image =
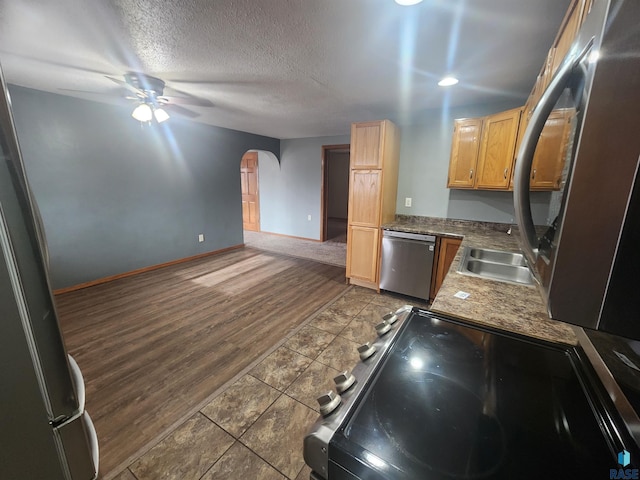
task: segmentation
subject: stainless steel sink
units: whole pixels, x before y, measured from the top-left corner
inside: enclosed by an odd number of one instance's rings
[[[481,249],[477,248],[471,248],[469,251],[469,257],[472,257],[473,259],[507,265],[522,266],[526,266],[527,264],[523,254],[503,251]]]
[[[480,277],[508,283],[530,285],[534,283],[533,277],[527,265],[526,258],[520,253],[516,253],[494,250],[465,247],[457,271],[462,274]]]

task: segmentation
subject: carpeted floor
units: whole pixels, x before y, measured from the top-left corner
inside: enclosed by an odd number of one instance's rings
[[[314,260],[319,262],[337,266],[346,267],[346,234],[335,237],[325,242],[306,240],[260,232],[244,231],[244,243],[248,246],[258,249],[292,256]]]

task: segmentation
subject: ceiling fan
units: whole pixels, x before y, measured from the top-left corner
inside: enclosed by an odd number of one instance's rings
[[[199,116],[199,114],[180,105],[189,105],[207,107],[214,106],[211,101],[181,92],[176,91],[181,96],[164,96],[165,82],[158,78],[139,72],[127,72],[124,76],[124,80],[106,75],[104,76],[127,90],[134,95],[125,96],[126,99],[135,101],[135,107],[132,113],[133,117],[141,122],[151,122],[154,118],[156,122],[161,123],[169,118],[169,112],[175,113],[192,118]]]

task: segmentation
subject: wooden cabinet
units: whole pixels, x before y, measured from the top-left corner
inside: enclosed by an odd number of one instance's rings
[[[351,207],[348,211],[348,224],[355,225],[377,227],[380,225],[381,191],[382,186],[381,182],[382,170],[351,170],[350,175],[349,194]]]
[[[571,120],[575,112],[570,110],[556,110],[551,113],[544,126],[534,156],[530,181],[530,190],[557,190],[560,186],[561,174],[564,167],[568,138],[571,126]],[[553,45],[550,50],[545,63],[524,108],[516,149],[519,148],[523,133],[527,126],[534,108],[542,96],[568,52],[583,22],[591,7],[592,0],[573,0],[566,13]]]
[[[454,131],[448,181],[448,188],[468,188],[496,190],[508,190],[515,154],[515,147],[522,108],[517,108],[482,118],[470,119],[459,119],[454,122]]]
[[[430,299],[433,300],[437,294],[443,281],[451,266],[462,240],[458,238],[438,237],[437,242],[437,255],[435,260],[431,284]]]
[[[495,189],[508,190],[515,156],[515,148],[522,109],[518,108],[486,117],[483,124],[482,140],[478,162],[476,185],[476,189]]]
[[[468,139],[455,134],[452,148],[447,188],[472,188],[486,190],[513,190],[513,172],[519,148],[535,107],[541,98],[567,54],[591,7],[592,0],[572,0],[554,42],[550,49],[537,77],[527,101],[522,109],[519,121],[502,117],[506,112],[484,117],[482,125],[482,139],[477,156],[475,179],[471,182],[469,176],[472,169],[467,167],[473,160],[472,149]],[[564,166],[565,143],[570,125],[563,123],[567,118],[567,112],[550,117],[545,126],[534,158],[531,176],[531,190],[558,190],[558,178]],[[511,134],[515,131],[515,142],[513,148],[513,160],[508,159],[512,140]],[[460,152],[467,152],[464,161],[460,161]],[[464,119],[466,125],[477,119]]]
[[[556,53],[556,47],[551,47],[546,58],[545,63],[542,67],[531,92],[523,108],[520,124],[516,149],[519,147],[522,136],[530,120],[534,108],[537,104],[548,85],[554,72],[553,67],[554,59],[557,58]]]
[[[525,114],[523,118],[526,124],[530,117],[527,113],[535,106],[549,84],[568,52],[591,6],[591,0],[573,0],[568,9],[563,20],[559,31],[543,65],[534,85],[530,96],[525,107]]]
[[[584,2],[582,15],[581,22],[581,26],[583,22],[584,23],[586,17],[591,10],[591,5],[592,7],[593,0],[585,0]]]
[[[385,125],[381,122],[363,122],[352,125],[351,134],[351,146],[350,169],[378,169],[382,168],[384,148],[383,142],[385,135]]]
[[[574,0],[570,5],[554,43],[555,53],[552,69],[552,75],[556,71],[569,51],[570,47],[574,40],[583,20],[585,11],[588,8],[586,0]]]
[[[379,263],[381,237],[380,228],[382,224],[391,222],[395,218],[399,154],[399,133],[397,127],[389,120],[384,121],[356,123],[352,125],[351,133],[350,164],[350,181],[348,215],[347,256],[346,275],[350,283],[379,290]]]
[[[572,119],[575,114],[575,109],[559,109],[552,112],[545,123],[537,145],[533,160],[530,182],[530,190],[559,190],[567,151]]]
[[[348,230],[347,243],[349,247],[347,251],[347,277],[351,279],[351,283],[362,284],[363,281],[365,286],[369,284],[378,284],[378,260],[380,248],[380,228],[370,227],[350,226]]]
[[[447,186],[450,188],[474,188],[474,177],[479,151],[482,126],[482,118],[471,118],[469,119],[458,119],[454,121],[454,127],[451,156],[449,169],[448,182]]]

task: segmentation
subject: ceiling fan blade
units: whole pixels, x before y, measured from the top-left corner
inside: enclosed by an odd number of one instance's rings
[[[147,94],[143,91],[137,88],[122,80],[106,75],[104,76],[122,87],[139,96],[145,98],[147,97]]]
[[[116,97],[120,97],[130,99],[140,99],[140,96],[135,97],[131,96],[130,92],[123,90],[115,90],[105,91],[101,92],[93,90],[74,89],[66,88],[58,88],[59,91],[62,91],[78,93],[83,93],[91,95],[97,95],[111,98]]]
[[[59,91],[63,91],[79,93],[83,93],[97,95],[101,95],[107,97],[113,96],[109,93],[108,93],[93,91],[78,89],[58,88]]]
[[[166,108],[168,112],[174,113],[190,118],[195,118],[200,116],[200,114],[189,109],[173,104],[162,104],[162,108]]]
[[[165,95],[157,97],[159,101],[165,104],[172,105],[188,105],[206,107],[212,107],[214,104],[210,100],[185,93],[186,92],[179,92],[181,96],[169,96]],[[170,89],[176,91],[175,89]]]
[[[169,80],[167,81],[173,84],[193,85],[216,86],[225,86],[223,85],[232,86],[261,86],[269,82],[262,80],[234,80],[228,79],[230,80]]]
[[[104,92],[90,91],[86,90],[72,89],[60,88],[57,90],[64,94],[68,94],[74,96],[76,96],[72,94],[80,94],[81,98],[84,97],[94,99],[97,101],[101,100],[104,101],[111,100],[111,102],[116,102],[120,104],[126,104],[131,103],[132,97],[127,97],[123,94],[116,94]],[[137,98],[133,100],[141,101],[143,99]]]

